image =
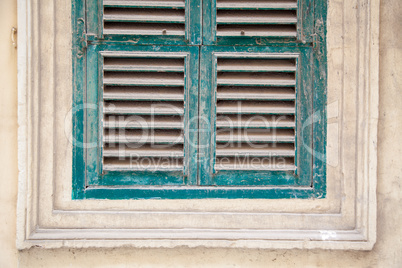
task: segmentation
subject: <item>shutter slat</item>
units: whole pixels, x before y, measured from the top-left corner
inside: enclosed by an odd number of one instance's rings
[[[150,72],[184,72],[184,70],[182,67],[158,66],[147,66],[147,68],[145,68],[138,66],[106,66],[104,71],[112,71],[131,72],[141,72],[145,71]]]
[[[216,8],[221,9],[238,9],[251,10],[255,9],[264,10],[293,10],[297,9],[297,0],[290,0],[288,1],[284,0],[280,1],[264,0],[217,0]]]
[[[184,77],[183,73],[163,73],[137,72],[105,71],[104,76],[103,83],[106,85],[150,85],[173,86],[184,86]]]
[[[104,29],[104,34],[109,35],[157,35],[178,36],[182,36],[185,34],[184,27],[183,30],[179,29],[165,29],[168,27],[158,27],[158,29],[156,29],[152,27],[147,27],[135,29]]]
[[[182,88],[175,89],[177,88],[170,89],[162,88],[155,89],[154,87],[150,90],[144,87],[137,89],[122,89],[118,88],[113,90],[104,91],[103,96],[104,100],[149,100],[172,101],[184,101],[184,96]]]
[[[281,159],[275,161],[275,158],[262,158],[254,157],[254,161],[253,165],[248,165],[248,159],[243,157],[230,158],[226,157],[218,157],[216,160],[215,170],[235,170],[252,171],[256,170],[257,171],[280,171],[295,170],[296,168],[292,159],[287,159],[284,161]]]
[[[147,158],[143,158],[134,161],[126,159],[121,160],[117,158],[108,158],[110,157],[104,159],[103,169],[107,171],[181,171],[183,168],[183,163],[182,159],[178,158]],[[143,161],[140,160],[147,159]]]
[[[262,10],[254,11],[237,10],[235,11],[218,11],[217,16],[217,23],[220,24],[297,24],[297,14],[292,11],[260,11]]]
[[[171,143],[176,144],[183,143],[184,139],[181,131],[171,131],[167,130],[159,131],[154,131],[132,130],[127,130],[121,134],[120,131],[105,133],[103,137],[105,143],[137,143],[135,142],[142,143]]]
[[[228,86],[233,85],[246,86],[251,85],[272,86],[295,86],[296,82],[295,80],[291,79],[260,79],[256,80],[251,77],[248,79],[242,79],[239,77],[238,79],[234,79],[228,78],[229,79],[222,78],[218,78],[218,85],[226,85]],[[114,80],[110,80],[110,84],[113,84]],[[126,82],[130,85],[132,83]],[[171,84],[174,85],[179,85],[177,84]]]
[[[286,144],[266,144],[266,146],[259,145],[259,147],[246,144],[231,144],[225,143],[222,145],[218,143],[216,150],[216,155],[219,156],[264,156],[281,157],[279,156],[288,157],[294,157],[295,151],[293,145],[285,143]]]
[[[165,53],[124,53],[119,52],[113,53],[104,53],[103,64],[103,111],[104,115],[103,126],[104,130],[103,137],[103,170],[118,171],[131,170],[174,171],[183,170],[184,145],[184,125],[183,121],[184,109],[184,73],[185,55],[172,53],[170,57]]]
[[[286,87],[281,88],[267,87],[218,87],[217,98],[219,100],[294,100],[296,96],[294,88]]]
[[[165,116],[161,115],[157,116],[149,116],[143,115],[139,117],[135,115],[134,116],[124,115],[123,116],[119,115],[120,116],[105,116],[104,123],[104,128],[108,128],[111,129],[115,128],[136,129],[183,129],[184,124],[180,116]]]
[[[246,18],[236,17],[238,18],[224,17],[226,18],[221,18],[217,19],[217,23],[223,25],[229,25],[233,24],[236,25],[240,25],[259,24],[257,25],[266,24],[296,24],[297,22],[297,18],[285,18],[287,17],[271,18],[268,17],[264,18]],[[248,30],[247,35],[252,35],[249,33],[256,32],[258,31],[249,31]],[[286,36],[294,36],[293,33],[288,35],[284,35]],[[242,26],[238,26],[235,28],[239,28]],[[246,32],[244,32],[244,35],[246,35]],[[229,27],[226,28],[229,29]]]
[[[185,5],[185,1],[175,0],[165,0],[167,1],[159,0],[152,1],[146,0],[135,0],[131,1],[127,0],[104,0],[103,3],[104,7],[130,7],[147,8],[151,8],[160,7],[167,8],[184,9]]]
[[[267,129],[269,130],[261,129],[221,129],[217,131],[216,138],[216,142],[254,142],[258,143],[265,142],[282,142],[286,143],[295,141],[295,136],[293,130],[283,130]]]
[[[277,115],[272,116],[262,115],[254,116],[256,115],[247,115],[241,114],[241,116],[237,115],[221,115],[217,117],[216,122],[216,127],[219,128],[264,128],[268,129],[271,128],[295,128],[295,121],[293,116]]]
[[[226,113],[233,114],[294,114],[295,110],[294,103],[289,101],[287,102],[272,102],[268,101],[264,102],[260,101],[259,102],[249,101],[236,102],[232,101],[219,101],[217,108],[217,113],[228,114]]]
[[[184,109],[183,105],[175,102],[168,103],[170,102],[159,103],[143,102],[116,102],[111,103],[114,105],[107,105],[104,108],[104,113],[107,114],[139,114],[139,115],[143,114],[148,115],[146,114],[165,115],[173,115],[177,114],[181,115],[184,114]]]
[[[120,15],[104,15],[104,20],[107,22],[142,22],[163,23],[184,23],[185,21],[184,17],[178,16],[170,16],[172,17],[164,16],[145,16],[147,15],[141,16]]]
[[[294,26],[271,25],[269,28],[267,25],[217,25],[217,36],[248,36],[253,37],[251,36],[274,37],[296,37],[297,35],[296,27]]]
[[[184,80],[174,79],[146,79],[136,78],[132,79],[128,78],[108,78],[104,79],[104,84],[107,85],[142,85],[163,86],[183,86],[184,84]]]
[[[119,57],[113,58],[105,58],[104,67],[104,71],[120,71],[124,72],[137,71],[145,71],[150,72],[154,71],[161,72],[184,72],[184,66],[183,59],[165,59],[162,61],[159,59],[140,58],[130,59]]]
[[[104,22],[104,34],[117,35],[176,35],[181,36],[185,34],[185,29],[184,24],[164,23],[147,23],[125,22],[121,23],[117,22]]]
[[[133,71],[131,72],[140,71],[159,72],[184,72],[184,68],[183,67],[165,66],[147,66],[147,68],[144,68],[140,66],[126,66],[120,65],[122,66],[105,66],[104,70],[109,71],[117,71],[128,72]]]
[[[296,82],[295,76],[290,73],[270,73],[250,72],[232,73],[226,72],[218,73],[217,80],[217,85],[259,85],[264,86],[262,85],[269,86],[295,86]]]
[[[122,148],[121,146],[115,147],[108,147],[104,148],[103,153],[103,157],[124,157],[128,156],[149,157],[176,157],[174,158],[180,157],[184,157],[184,154],[182,146],[169,146],[169,150],[166,150],[166,147],[156,148],[151,147],[153,146],[142,146],[139,148],[131,148],[126,146]]]
[[[224,58],[219,60],[217,71],[220,72],[279,72],[295,72],[296,68],[294,60],[278,59],[226,59]]]

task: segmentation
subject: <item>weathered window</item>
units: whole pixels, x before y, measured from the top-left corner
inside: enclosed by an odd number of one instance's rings
[[[128,0],[76,1],[73,10],[73,78],[74,82],[73,103],[73,135],[75,139],[73,150],[73,197],[77,199],[88,198],[172,198],[176,199],[197,198],[305,198],[325,196],[325,173],[326,119],[325,114],[326,92],[326,41],[325,36],[326,2],[310,0],[226,0],[206,1],[186,0],[134,1]]]
[[[111,37],[83,29],[94,29],[87,25],[101,19],[101,15],[91,19],[82,2],[66,0],[62,1],[19,1],[18,26],[18,83],[19,163],[17,247],[21,249],[38,246],[48,248],[71,247],[167,247],[255,248],[346,249],[371,250],[376,240],[377,127],[378,114],[379,0],[352,0],[330,1],[328,7],[328,27],[321,27],[326,17],[314,19],[316,35],[309,42],[305,33],[306,49],[312,52],[313,110],[312,115],[300,128],[312,129],[312,148],[307,149],[313,162],[313,186],[281,185],[249,185],[243,177],[235,182],[244,181],[244,185],[193,186],[133,184],[107,185],[109,179],[98,177],[98,185],[85,182],[89,168],[103,165],[104,153],[87,159],[93,147],[104,148],[103,139],[96,138],[94,143],[85,143],[88,136],[103,135],[103,127],[112,127],[115,121],[103,119],[103,98],[94,103],[87,100],[90,87],[103,96],[103,65],[91,62],[90,50],[98,60],[101,51],[110,71],[114,66],[113,52],[130,47],[123,57],[131,70],[143,65],[137,55],[155,55],[158,60],[165,51],[181,55],[163,58],[175,70],[179,70],[182,63],[182,53],[187,55],[189,50],[182,36],[141,37],[125,35]],[[291,40],[240,36],[217,38],[217,45],[189,46],[200,54],[199,62],[208,62],[208,58],[216,57],[220,68],[231,68],[250,60],[264,70],[278,60],[271,57],[273,53],[285,51],[286,68],[290,68],[294,62],[292,57],[303,44],[303,38],[298,37]],[[195,117],[198,127],[195,132],[201,137],[212,136],[208,143],[211,147],[220,142],[212,138],[216,127],[229,128],[245,123],[252,114],[243,113],[240,120],[229,114],[231,125],[221,115],[223,103],[218,103],[219,110],[210,110],[211,116],[218,114],[205,128],[201,118]],[[202,156],[203,142],[201,138],[196,147],[197,170],[201,171],[203,164],[215,169],[218,175],[225,171],[218,168],[231,163],[226,161],[213,162],[216,156]],[[325,89],[325,53],[326,45],[328,50],[328,66],[327,116],[323,107],[324,100],[317,89]],[[209,92],[221,97],[241,95],[243,99],[252,97],[258,91],[254,89],[241,94],[235,94],[227,88]],[[219,81],[202,71],[209,69],[201,64],[198,82],[214,89],[213,81]],[[157,122],[174,127],[180,126],[183,117],[172,116],[168,121],[160,117]],[[159,69],[154,58],[146,57],[148,69]],[[205,94],[193,95],[200,109],[209,109],[201,104]],[[281,127],[290,127],[293,123],[290,115],[281,120]],[[295,165],[297,177],[303,167],[295,152]],[[295,146],[298,151],[300,134],[296,118]],[[257,94],[261,98],[278,95],[273,90]],[[177,85],[169,96],[180,103]],[[104,96],[122,95],[120,90],[109,89]],[[220,82],[227,80],[227,73],[216,70]],[[142,89],[131,90],[138,99],[146,94]],[[256,45],[233,43],[235,39],[245,41],[255,40]],[[303,62],[297,61],[296,75],[302,74]],[[181,148],[179,143],[170,150],[179,157]],[[170,51],[166,46],[182,47],[184,51]],[[96,122],[102,129],[94,131],[89,122]],[[90,79],[89,71],[97,72],[98,80]],[[328,31],[327,45],[319,33]],[[251,71],[253,64],[241,64],[241,68]],[[313,14],[320,14],[322,6],[315,5]],[[258,126],[262,120],[251,121],[247,126]],[[98,6],[90,5],[87,9],[95,14]],[[321,192],[326,198],[298,198],[315,196]],[[288,89],[280,94],[291,97],[292,92]],[[199,93],[209,90],[202,86],[196,87]],[[227,130],[215,134],[221,138],[226,136]],[[244,74],[237,72],[231,77],[244,78]],[[318,157],[328,158],[327,164],[319,162]],[[157,200],[149,198],[179,198],[175,200]],[[247,57],[253,54],[265,54],[260,58]],[[234,52],[247,55],[241,60]],[[158,40],[158,44],[148,43],[151,38]],[[200,176],[186,178],[202,181]],[[297,99],[302,89],[297,87],[296,93]],[[133,130],[138,121],[130,121]],[[141,115],[146,122],[150,120],[149,116]],[[328,139],[326,150],[320,149]],[[229,202],[224,198],[241,198]],[[296,115],[300,104],[296,101]],[[244,174],[248,170],[234,170]],[[71,6],[74,11],[71,24]],[[70,32],[74,32],[72,45]],[[219,45],[228,50],[220,51]],[[253,131],[249,136],[257,137]],[[327,135],[322,136],[327,127]]]

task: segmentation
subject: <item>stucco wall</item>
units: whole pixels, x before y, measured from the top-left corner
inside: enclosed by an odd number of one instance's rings
[[[1,0],[0,5],[0,47],[1,51],[0,66],[0,191],[0,267],[148,267],[188,267],[192,266],[205,267],[262,267],[271,265],[277,267],[402,267],[402,214],[400,210],[401,201],[402,155],[402,143],[398,134],[402,132],[402,80],[401,76],[402,72],[402,22],[400,18],[402,11],[402,0],[382,0],[381,6],[380,47],[380,110],[378,159],[378,234],[377,243],[371,252],[304,250],[254,250],[222,249],[190,249],[186,248],[172,249],[92,249],[76,250],[68,249],[46,250],[35,248],[20,252],[15,249],[16,204],[17,182],[17,116],[16,51],[11,44],[10,37],[11,28],[16,25],[16,0]]]

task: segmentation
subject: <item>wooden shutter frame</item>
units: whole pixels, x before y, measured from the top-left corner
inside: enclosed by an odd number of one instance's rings
[[[192,187],[169,188],[171,184],[179,183],[176,176],[170,177],[171,181],[162,189],[153,187],[151,181],[160,175],[166,178],[166,174],[156,174],[150,178],[138,176],[144,174],[117,174],[108,182],[99,179],[99,172],[93,172],[93,177],[88,180],[85,174],[87,165],[94,171],[100,166],[98,160],[93,160],[89,162],[84,149],[73,146],[73,195],[74,199],[91,198],[123,199],[132,198],[165,198],[169,199],[206,198],[300,198],[325,197],[325,148],[326,126],[325,116],[318,121],[321,123],[313,126],[313,137],[323,137],[314,140],[312,150],[320,154],[322,163],[314,166],[313,172],[315,177],[310,183],[301,183],[308,187],[298,189],[290,188],[280,190],[280,186],[257,188],[246,189],[245,187],[233,188],[214,188],[202,186],[196,188]],[[74,84],[73,105],[82,105],[87,93],[84,87],[86,78],[82,71],[88,65],[84,59],[90,45],[100,47],[104,44],[111,47],[113,43],[117,46],[124,47],[123,42],[133,40],[138,44],[147,44],[151,42],[162,44],[185,44],[181,41],[173,39],[169,40],[157,38],[131,38],[123,36],[117,37],[98,36],[90,32],[86,33],[87,25],[85,20],[80,19],[73,23],[73,39],[74,49],[73,76]],[[325,99],[321,95],[326,92],[326,50],[325,41],[326,3],[316,7],[317,14],[321,16],[314,28],[316,32],[315,42],[307,44],[285,42],[281,44],[273,44],[279,40],[255,38],[255,44],[262,45],[269,44],[273,47],[287,47],[296,49],[301,47],[310,46],[313,52],[314,78],[314,93],[313,110],[326,115],[325,106]],[[84,123],[86,116],[83,112],[78,111],[73,119],[73,135],[78,143],[85,140],[86,127]],[[118,185],[133,185],[136,178],[139,184],[148,183],[148,189],[135,188],[103,188],[97,186]],[[73,12],[73,19],[85,17],[84,0],[77,0],[77,5]],[[185,182],[197,180],[202,181],[203,179],[200,174],[198,179],[194,176],[182,178]],[[204,165],[205,158],[200,154],[199,165]],[[233,38],[229,41],[220,42],[226,45],[233,44]],[[96,182],[92,188],[88,186],[88,182]],[[249,44],[246,42],[241,42],[236,45]],[[196,155],[192,159],[196,162]],[[156,180],[156,186],[160,181]]]
[[[200,117],[205,118],[211,118],[208,122],[204,120],[200,122],[200,157],[204,157],[200,161],[199,176],[202,185],[229,186],[268,186],[277,187],[286,186],[302,187],[299,189],[277,189],[271,193],[272,197],[292,195],[296,197],[303,196],[302,191],[311,192],[310,196],[322,196],[322,192],[325,187],[325,173],[313,173],[313,165],[322,166],[321,160],[315,159],[310,153],[309,149],[314,150],[313,137],[322,137],[323,133],[312,133],[313,124],[326,124],[325,119],[313,123],[313,91],[322,91],[314,94],[318,96],[324,96],[323,87],[313,85],[312,60],[313,51],[310,47],[299,48],[254,46],[250,47],[207,46],[202,49],[201,58]],[[239,170],[227,171],[214,171],[215,152],[215,135],[216,105],[216,60],[219,55],[223,56],[246,57],[248,53],[252,55],[268,56],[281,55],[292,55],[298,59],[296,102],[296,164],[297,172],[283,171],[243,171]],[[304,122],[311,120],[311,125]],[[245,194],[246,197],[254,194]],[[321,109],[319,112],[324,113]]]
[[[102,131],[102,120],[103,116],[102,107],[96,104],[102,103],[102,89],[103,87],[102,76],[103,51],[112,52],[126,51],[131,52],[143,53],[155,51],[155,47],[145,46],[101,45],[88,47],[87,56],[87,81],[83,81],[87,86],[86,92],[77,96],[75,105],[91,105],[86,110],[86,115],[82,115],[85,122],[85,130],[79,142],[91,144],[89,148],[84,148],[83,152],[78,154],[75,152],[74,159],[80,168],[76,169],[73,167],[75,186],[73,190],[76,198],[82,198],[90,188],[101,186],[136,185],[181,185],[194,184],[196,179],[196,172],[197,168],[195,147],[189,145],[190,142],[197,144],[198,135],[193,129],[197,128],[195,120],[185,125],[184,131],[187,135],[185,145],[185,170],[181,171],[112,171],[102,172]],[[184,119],[187,123],[190,118],[197,118],[198,108],[198,95],[197,91],[198,87],[198,51],[197,47],[163,46],[156,50],[165,55],[179,56],[185,58],[185,102],[193,109],[185,109]],[[75,145],[75,149],[81,152],[83,149]],[[189,68],[189,66],[194,66],[197,68]],[[82,168],[82,163],[86,164]]]

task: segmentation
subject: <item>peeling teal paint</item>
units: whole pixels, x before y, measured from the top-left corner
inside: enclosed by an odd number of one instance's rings
[[[186,0],[186,37],[166,36],[108,36],[102,34],[102,0],[72,0],[73,50],[73,130],[73,199],[151,199],[256,198],[274,199],[279,198],[324,198],[326,194],[326,105],[327,80],[326,23],[327,2],[316,0],[298,0],[297,38],[233,37],[215,37],[215,1]],[[237,51],[292,52],[300,53],[301,59],[299,63],[297,99],[297,172],[220,171],[216,173],[212,169],[212,148],[201,149],[198,155],[196,148],[186,150],[186,171],[182,172],[101,172],[101,141],[100,108],[84,110],[75,108],[86,103],[98,105],[102,93],[100,85],[102,59],[98,56],[100,51],[151,51],[155,49],[162,51],[188,51],[191,55],[187,66],[191,66],[192,87],[187,97],[187,120],[198,115],[206,115],[213,120],[212,109],[212,75],[211,56],[213,51]],[[210,143],[212,133],[211,126],[199,121],[199,126],[193,125],[186,131],[196,133],[192,137],[194,142],[202,144]],[[309,127],[303,129],[302,123],[317,112],[321,117]],[[85,142],[93,142],[99,145],[85,150],[78,145]],[[317,157],[312,156],[303,144],[308,145]]]
[[[312,159],[306,147],[313,148],[311,128],[303,128],[302,126],[304,121],[311,116],[313,102],[312,97],[312,51],[312,46],[296,47],[290,47],[283,45],[282,47],[250,46],[207,46],[203,47],[201,52],[200,97],[199,103],[201,117],[210,118],[208,122],[204,121],[200,122],[200,163],[199,174],[201,185],[243,185],[290,186],[309,186],[312,182]],[[297,74],[304,73],[297,78],[297,94],[296,98],[297,102],[296,131],[296,157],[299,161],[298,173],[293,172],[273,171],[220,171],[216,173],[213,169],[213,163],[215,147],[214,141],[215,117],[215,90],[216,72],[215,68],[216,58],[213,54],[219,52],[232,53],[231,55],[244,52],[257,53],[295,53],[299,55]]]
[[[91,130],[87,132],[87,143],[98,145],[87,149],[87,164],[86,185],[106,185],[110,186],[121,185],[185,185],[191,182],[195,182],[197,171],[197,148],[189,145],[189,143],[198,144],[197,126],[197,122],[190,118],[197,118],[198,114],[198,73],[199,48],[196,46],[134,46],[111,44],[99,44],[88,47],[87,58],[88,65],[87,72],[88,76],[87,81],[87,102],[95,105],[98,109],[87,109],[86,126]],[[100,53],[104,51],[121,51],[144,52],[154,51],[171,53],[180,52],[185,52],[189,54],[185,59],[185,84],[187,85],[185,91],[185,102],[188,106],[185,110],[184,122],[187,135],[185,145],[185,168],[184,172],[133,172],[129,171],[125,172],[114,172],[110,171],[102,173],[101,161],[102,135],[102,128],[101,124],[102,112],[102,107],[96,104],[101,103],[103,90],[102,83],[102,57]]]

